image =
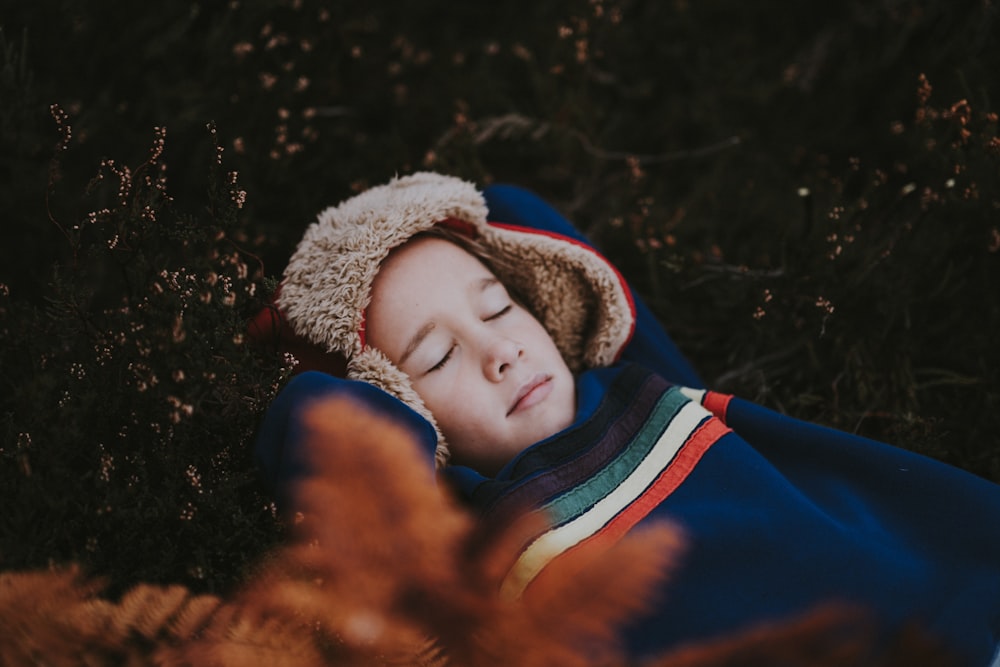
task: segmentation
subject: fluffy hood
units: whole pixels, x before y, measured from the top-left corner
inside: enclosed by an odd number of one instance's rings
[[[615,268],[593,249],[570,238],[527,228],[487,222],[486,200],[473,184],[441,174],[421,172],[372,188],[323,211],[305,233],[288,264],[276,302],[296,335],[347,360],[347,377],[369,382],[398,397],[436,426],[436,422],[412,388],[408,378],[379,351],[365,344],[365,313],[369,303],[371,287],[380,265],[392,250],[418,234],[442,223],[472,238],[486,251],[486,262],[501,281],[521,297],[549,333],[573,372],[614,363],[631,336],[635,318],[629,291]],[[447,446],[438,429],[438,464],[447,461]]]

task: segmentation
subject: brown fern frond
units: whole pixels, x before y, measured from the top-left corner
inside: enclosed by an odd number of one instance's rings
[[[211,613],[220,603],[218,598],[193,595],[183,587],[137,586],[117,604],[97,596],[102,590],[102,582],[86,580],[75,567],[63,570],[0,574],[0,626],[6,629],[0,636],[0,665],[36,665],[42,663],[52,665],[96,665],[144,662],[160,643],[172,643],[181,639],[173,624],[178,614],[186,614],[190,623],[192,609],[200,609],[199,614]]]
[[[426,617],[430,604],[458,588],[456,578],[461,570],[456,561],[456,546],[471,527],[471,518],[457,507],[436,487],[430,463],[422,458],[407,431],[342,399],[317,403],[305,417],[309,451],[314,452],[313,476],[300,483],[296,505],[302,517],[294,529],[294,543],[279,553],[240,599],[245,610],[253,615],[296,617],[315,626],[328,654],[342,664],[372,664],[418,656],[432,633]]]
[[[79,612],[89,606],[89,598],[101,588],[100,582],[84,580],[77,567],[63,570],[28,572],[8,572],[0,574],[0,627],[5,628],[0,634],[0,664],[15,666],[45,664],[58,665],[80,664],[80,658],[84,656],[90,664],[101,665],[111,659],[112,650],[106,648],[98,633],[104,619]]]
[[[297,619],[289,618],[260,619],[244,616],[236,605],[227,605],[214,615],[211,623],[197,636],[175,646],[161,646],[156,656],[157,664],[163,667],[185,667],[193,665],[212,665],[218,667],[325,667],[334,663],[327,660],[317,644],[314,632]]]
[[[780,664],[790,667],[812,667],[858,665],[872,638],[858,610],[837,606],[820,608],[799,618],[780,623],[764,624],[733,635],[695,643],[678,649],[657,660],[647,663],[645,667],[704,667],[743,666],[750,667]]]
[[[187,641],[195,637],[210,623],[222,606],[222,601],[218,598],[208,595],[187,598],[187,603],[174,614],[173,618],[169,620],[168,632],[171,637],[178,642]]]
[[[301,484],[297,504],[303,515],[295,530],[295,543],[282,551],[243,598],[244,609],[258,615],[294,615],[315,625],[340,664],[372,664],[378,661],[416,660],[429,637],[455,665],[592,665],[597,649],[609,641],[620,623],[645,603],[645,592],[662,574],[680,542],[675,532],[664,528],[637,534],[610,548],[582,545],[537,582],[532,596],[521,601],[503,600],[498,594],[501,581],[539,519],[530,517],[485,537],[475,530],[471,516],[437,486],[408,432],[340,398],[314,404],[305,417],[309,451],[315,452],[312,476]]]
[[[142,584],[135,587],[126,592],[116,607],[110,618],[111,627],[109,629],[115,636],[126,637],[133,634],[144,639],[153,639],[160,635],[170,635],[169,623],[183,608],[191,595],[186,588],[179,586],[160,587]]]
[[[35,664],[42,655],[49,664],[97,664],[154,662],[164,665],[426,665],[587,665],[589,648],[571,640],[593,634],[609,636],[602,628],[622,613],[623,603],[589,614],[583,611],[591,594],[572,595],[574,576],[587,588],[597,581],[579,572],[542,579],[534,605],[501,599],[497,593],[502,575],[516,557],[533,520],[513,526],[471,549],[476,540],[471,517],[436,486],[427,461],[421,457],[407,432],[346,402],[321,403],[308,414],[310,446],[317,453],[314,476],[302,483],[298,503],[303,512],[292,542],[271,558],[243,591],[226,602],[210,596],[193,596],[183,587],[136,586],[115,602],[98,597],[101,584],[84,581],[76,571],[4,575],[0,619],[14,631],[0,640],[0,652],[5,664]],[[584,548],[578,557],[610,577],[614,558],[628,557],[637,573],[645,572],[658,557],[641,559],[637,540],[632,547],[591,559]],[[651,540],[644,546],[662,554],[661,545]]]
[[[819,607],[796,618],[765,624],[731,635],[691,644],[644,663],[644,667],[793,667],[900,667],[918,665],[922,667],[953,667],[958,664],[934,641],[914,629],[901,634],[894,641],[887,644],[876,639],[875,627],[865,612],[855,607],[830,603]]]
[[[504,573],[497,565],[512,562],[524,544],[523,533],[530,528],[531,521],[500,532],[493,544],[480,545],[472,562],[467,564],[473,584],[479,590],[490,607],[474,628],[466,622],[454,633],[445,628],[442,639],[457,664],[481,665],[516,664],[522,667],[545,667],[556,664],[567,667],[618,664],[623,660],[615,640],[622,624],[650,603],[648,592],[665,574],[679,546],[678,532],[666,526],[659,526],[638,532],[610,547],[594,543],[582,545],[555,560],[531,584],[519,600],[504,599],[497,594]]]
[[[7,665],[181,665],[334,667],[413,666],[421,667],[517,665],[521,667],[624,667],[627,663],[614,641],[621,626],[652,602],[647,595],[677,564],[683,537],[669,525],[638,530],[612,545],[585,542],[551,562],[516,601],[499,595],[501,581],[544,518],[532,514],[505,527],[475,528],[472,518],[435,484],[430,468],[406,431],[341,399],[320,402],[306,414],[308,445],[316,454],[312,476],[301,484],[298,503],[303,513],[291,543],[274,553],[240,592],[227,599],[193,595],[182,587],[137,586],[116,602],[101,598],[101,583],[84,580],[76,570],[0,574],[0,663]],[[735,635],[686,646],[645,663],[645,667],[761,666],[822,667],[845,664],[886,667],[950,664],[917,632],[890,646],[876,645],[864,616],[844,607],[826,607],[788,622],[757,627]]]
[[[660,585],[675,565],[683,548],[683,539],[679,530],[667,523],[635,531],[608,548],[598,544],[585,544],[562,556],[543,571],[524,593],[525,612],[534,624],[544,624],[546,632],[565,642],[579,642],[583,636],[600,645],[612,646],[622,626],[655,603],[652,591],[662,589]]]
[[[530,517],[487,536],[434,485],[408,433],[345,402],[334,400],[315,406],[307,417],[310,448],[317,453],[314,476],[301,485],[300,505],[305,512],[293,545],[284,550],[247,596],[244,608],[285,617],[295,616],[305,625],[314,624],[328,664],[419,664],[420,648],[430,636],[451,663],[475,667],[510,663],[526,667],[625,664],[613,641],[622,624],[650,603],[647,592],[667,574],[681,549],[682,537],[667,525],[636,532],[610,547],[586,543],[557,559],[534,581],[520,601],[503,600],[498,594],[499,584],[537,524]],[[847,611],[830,607],[785,624],[775,624],[675,652],[654,663],[656,667],[743,664],[835,665],[872,655],[872,637]]]

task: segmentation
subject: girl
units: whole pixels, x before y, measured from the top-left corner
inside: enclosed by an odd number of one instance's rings
[[[642,522],[667,519],[682,527],[689,548],[656,607],[630,627],[625,640],[633,657],[660,653],[683,642],[731,633],[752,624],[792,617],[824,602],[837,601],[866,607],[886,637],[914,622],[971,666],[1000,665],[1000,486],[895,447],[795,420],[734,397],[708,391],[656,321],[613,268],[550,207],[522,189],[495,185],[482,194],[471,183],[422,172],[370,190],[324,212],[305,234],[285,273],[277,304],[295,335],[346,362],[345,378],[312,371],[294,377],[267,413],[257,441],[257,458],[281,499],[303,471],[297,414],[312,397],[343,391],[411,427],[444,479],[487,521],[509,521],[525,510],[543,510],[551,522],[528,542],[500,592],[516,597],[564,552],[585,541],[613,541]]]

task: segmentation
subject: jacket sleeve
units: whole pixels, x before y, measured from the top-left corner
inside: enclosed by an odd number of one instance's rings
[[[291,501],[296,481],[309,473],[309,454],[305,450],[304,411],[314,401],[335,396],[343,396],[355,400],[377,415],[400,425],[412,434],[426,458],[429,469],[434,470],[434,454],[437,441],[436,434],[430,423],[398,399],[367,383],[345,379],[317,371],[307,371],[293,377],[268,408],[259,427],[254,446],[254,457],[263,482],[271,492],[281,512],[286,514],[291,508]]]

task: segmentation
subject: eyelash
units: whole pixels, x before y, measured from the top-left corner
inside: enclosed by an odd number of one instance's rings
[[[436,371],[442,368],[450,359],[456,347],[453,345],[442,359],[427,371],[429,373]]]
[[[497,319],[511,311],[512,307],[512,304],[508,304],[498,312],[488,317],[487,317],[485,321],[489,321]]]
[[[427,373],[431,373],[443,368],[452,356],[455,349],[455,345],[452,345],[443,358],[428,370]],[[508,304],[496,313],[485,318],[485,321],[490,321],[495,320],[509,313],[512,309],[512,304]]]

